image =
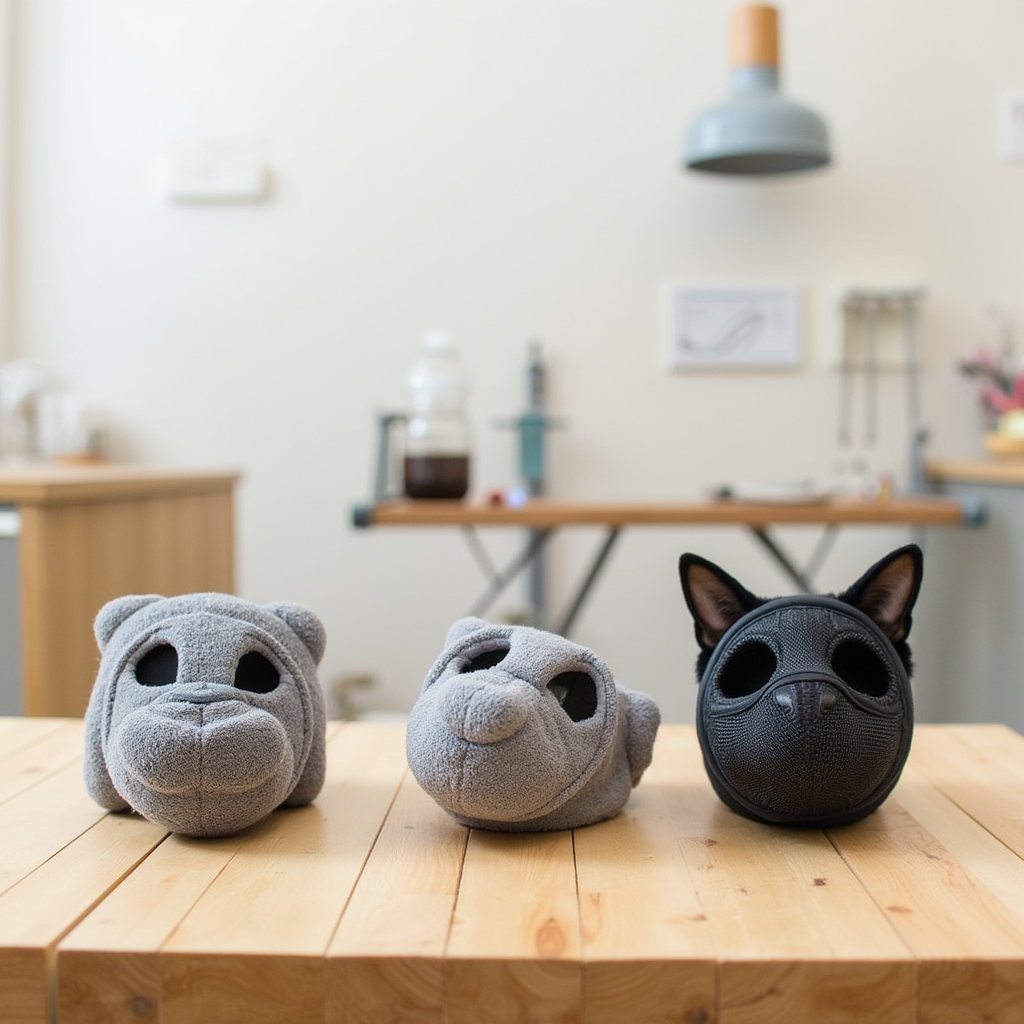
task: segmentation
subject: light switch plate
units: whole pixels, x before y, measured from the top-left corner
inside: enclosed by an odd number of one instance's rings
[[[271,185],[270,162],[267,143],[261,140],[212,138],[177,140],[168,144],[158,170],[158,188],[167,199],[176,204],[260,203],[270,199]]]
[[[229,167],[213,165],[172,166],[169,173],[168,196],[172,201],[182,203],[257,202],[264,200],[268,193],[268,175],[265,167]]]
[[[1024,161],[1024,89],[1002,91],[998,97],[997,110],[998,114],[997,125],[997,134],[998,154],[1004,161]]]

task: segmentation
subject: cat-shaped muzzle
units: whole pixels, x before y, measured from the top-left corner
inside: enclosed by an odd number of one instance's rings
[[[697,704],[697,729],[707,769],[716,793],[733,809],[767,822],[822,827],[854,821],[875,809],[895,786],[909,751],[913,713],[909,674],[889,639],[867,615],[849,604],[828,596],[797,596],[772,600],[737,619],[716,644],[701,678]]]

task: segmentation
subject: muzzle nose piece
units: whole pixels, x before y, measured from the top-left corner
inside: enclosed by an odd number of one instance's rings
[[[774,700],[787,712],[792,715],[800,722],[807,725],[835,706],[837,699],[837,692],[828,682],[820,681],[801,680],[796,682],[780,685],[773,693]]]
[[[229,699],[229,694],[225,693],[220,687],[216,688],[205,682],[198,682],[184,685],[176,684],[168,695],[171,700],[194,704],[208,704],[223,700]]]
[[[452,733],[461,739],[478,744],[496,743],[509,738],[519,732],[529,716],[530,703],[525,692],[525,685],[512,681],[480,679],[467,679],[451,686],[443,699],[441,707],[442,716]]]

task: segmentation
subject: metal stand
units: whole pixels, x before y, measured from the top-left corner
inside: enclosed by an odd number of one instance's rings
[[[408,420],[405,413],[384,413],[377,416],[378,429],[377,448],[374,471],[373,494],[374,503],[394,500],[401,497],[403,490],[398,478],[398,470],[396,466],[395,448],[393,444],[395,428]]]
[[[526,370],[526,407],[524,412],[513,420],[499,423],[518,431],[520,474],[529,498],[544,497],[546,490],[545,436],[548,429],[561,426],[561,422],[548,416],[545,411],[546,397],[546,370],[541,355],[541,344],[539,340],[531,340],[528,344],[528,358]],[[526,551],[535,551],[524,563],[527,573],[527,593],[532,623],[541,628],[548,628],[547,567],[543,549],[547,538],[547,531],[529,530]]]
[[[865,391],[865,443],[873,445],[877,440],[878,410],[878,375],[883,363],[880,351],[879,329],[883,318],[896,316],[900,321],[902,337],[901,369],[905,372],[908,440],[908,492],[914,494],[925,493],[924,449],[929,433],[921,424],[919,392],[920,357],[919,348],[919,307],[925,292],[920,288],[891,290],[852,289],[842,297],[843,328],[838,438],[841,445],[852,444],[853,376],[858,370],[863,374]],[[855,332],[855,324],[862,329]]]

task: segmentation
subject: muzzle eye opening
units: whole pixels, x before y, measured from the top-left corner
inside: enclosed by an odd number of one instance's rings
[[[891,674],[888,667],[878,653],[868,644],[858,639],[850,638],[840,642],[833,651],[831,657],[832,668],[836,675],[853,690],[870,697],[883,698],[890,688]]]
[[[496,667],[505,659],[510,649],[508,645],[500,645],[476,653],[467,658],[458,668],[459,673],[470,673]]]
[[[593,717],[596,712],[598,703],[596,682],[589,673],[582,671],[567,671],[558,674],[548,682],[547,689],[556,699],[561,707],[573,722],[581,722]]]
[[[142,686],[164,686],[172,684],[176,681],[178,669],[178,657],[176,649],[170,643],[160,643],[153,647],[140,658],[134,670],[136,681]]]
[[[280,682],[280,675],[277,669],[269,659],[259,652],[254,650],[249,652],[241,657],[236,667],[234,679],[234,686],[238,689],[248,692],[263,694],[269,693],[276,689]]]
[[[730,653],[718,674],[717,686],[722,696],[728,699],[735,699],[748,696],[758,691],[770,681],[777,669],[778,663],[775,651],[766,641],[754,639],[743,643]]]

